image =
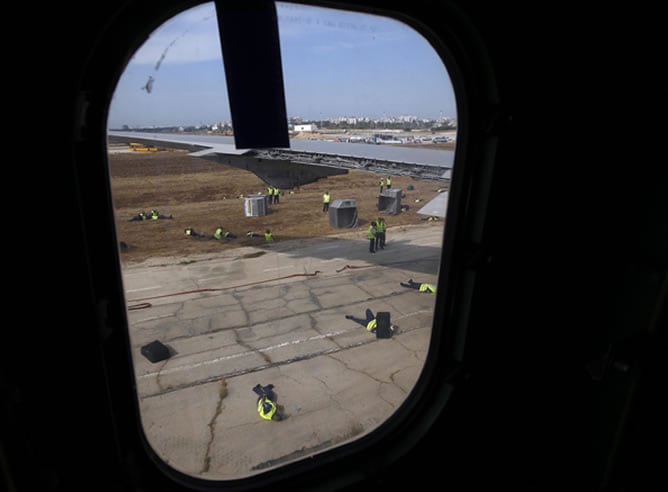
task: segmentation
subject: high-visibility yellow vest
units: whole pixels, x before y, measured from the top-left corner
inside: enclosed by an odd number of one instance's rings
[[[386,228],[385,223],[383,222],[378,222],[377,225],[377,232],[385,232]]]
[[[270,232],[264,234],[265,240],[268,242],[273,240],[272,233]]]
[[[271,420],[277,410],[276,404],[269,399],[263,396],[258,402],[257,410],[261,417],[266,420]],[[265,408],[265,404],[267,404],[267,408]]]
[[[331,198],[330,194],[324,194],[323,197],[323,203],[330,203]]]
[[[426,292],[435,293],[436,291],[436,287],[433,285],[425,283],[422,283],[419,288],[419,292]]]
[[[221,228],[217,228],[214,234],[215,239],[220,240],[222,236],[223,232],[223,229]]]
[[[391,182],[391,178],[388,177],[386,182],[387,186],[387,188],[390,188],[392,180]]]
[[[376,328],[377,324],[377,322],[375,318],[373,319],[367,323],[366,329],[367,331],[371,331]]]
[[[372,226],[370,225],[368,229],[367,236],[368,239],[374,239],[376,236],[376,229]]]

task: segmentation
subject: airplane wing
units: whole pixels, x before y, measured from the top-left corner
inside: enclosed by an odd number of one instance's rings
[[[439,194],[420,209],[416,212],[419,214],[435,217],[445,218],[447,209],[448,197],[448,191]]]
[[[335,142],[296,140],[290,142],[291,148],[257,149],[236,149],[233,137],[185,134],[108,131],[109,142],[139,142],[155,146],[188,150],[192,156],[208,159],[251,171],[266,183],[284,189],[290,189],[328,176],[346,174],[351,168],[388,175],[406,175],[439,181],[449,180],[453,159],[453,152],[429,149],[414,149],[401,147]]]
[[[339,167],[323,165],[318,163],[302,163],[272,155],[270,150],[237,149],[232,139],[228,136],[229,141],[218,139],[208,138],[200,135],[156,134],[133,132],[108,132],[109,142],[139,142],[156,146],[188,150],[191,156],[207,159],[247,170],[252,172],[269,185],[278,187],[282,189],[290,189],[308,183],[313,182],[323,177],[347,173],[348,171]]]

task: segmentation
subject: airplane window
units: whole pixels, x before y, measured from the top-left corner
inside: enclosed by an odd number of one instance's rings
[[[233,480],[248,477],[341,447],[377,430],[405,401],[424,367],[431,336],[457,128],[457,116],[452,86],[444,64],[423,36],[400,21],[373,15],[285,3],[276,3],[290,142],[290,148],[246,149],[236,148],[215,6],[210,2],[183,12],[157,28],[130,60],[116,87],[108,118],[108,161],[137,392],[143,430],[150,445],[167,464],[186,475],[213,480]]]

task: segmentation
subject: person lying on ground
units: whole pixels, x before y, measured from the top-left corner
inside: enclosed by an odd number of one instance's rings
[[[378,328],[378,324],[377,317],[370,308],[367,308],[365,312],[365,318],[358,318],[351,315],[345,315],[345,318],[353,321],[359,324],[365,328],[368,332],[376,334]],[[390,337],[395,332],[396,326],[389,324],[389,333],[387,337],[382,337],[385,338]]]
[[[256,403],[257,405],[257,410],[260,416],[265,420],[270,420],[279,421],[283,419],[282,411],[282,407],[277,404],[277,396],[273,390],[274,386],[270,384],[264,387],[257,383],[252,389],[258,396]]]
[[[173,219],[173,216],[171,214],[169,215],[160,214],[156,209],[152,209],[148,214],[144,211],[139,212],[139,213],[131,218],[130,221],[158,220],[163,219]]]
[[[264,237],[266,242],[272,242],[273,240],[273,236],[270,230],[268,229],[267,228],[264,234],[257,233],[252,231],[248,231],[245,235],[250,238],[260,237]]]
[[[131,218],[130,221],[139,221],[148,220],[148,216],[145,211],[140,211],[140,212]]]
[[[358,318],[351,315],[345,315],[345,318],[353,321],[363,326],[366,330],[370,332],[375,333],[377,325],[376,317],[371,309],[367,308],[365,312],[365,318]]]
[[[225,231],[222,227],[223,226],[218,226],[220,227],[217,227],[212,237],[212,239],[218,240],[225,239],[233,239],[238,237],[229,231]]]
[[[206,238],[207,236],[201,233],[197,232],[192,228],[188,227],[184,229],[184,233],[187,237],[202,238]]]
[[[432,294],[436,293],[436,287],[432,284],[415,282],[411,279],[409,279],[408,283],[399,282],[401,286],[417,290],[420,292],[432,293]]]
[[[150,212],[149,218],[152,220],[168,219],[172,219],[173,218],[171,214],[169,215],[160,214],[156,209],[152,209]]]

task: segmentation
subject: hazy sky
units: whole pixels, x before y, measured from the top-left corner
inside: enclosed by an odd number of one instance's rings
[[[410,27],[392,19],[363,14],[289,4],[277,3],[287,109],[288,115],[317,120],[346,116],[381,118],[385,116],[414,115],[421,118],[457,117],[451,83],[443,63],[425,39]],[[231,120],[214,5],[210,3],[189,10],[163,24],[133,56],[117,86],[110,110],[109,127],[187,125],[206,124]],[[150,76],[153,80],[150,93],[144,89]]]

